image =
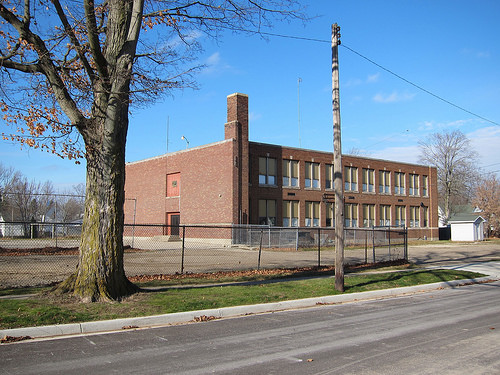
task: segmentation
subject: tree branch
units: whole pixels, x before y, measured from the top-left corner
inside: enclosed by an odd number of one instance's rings
[[[29,30],[29,24],[22,22],[11,12],[0,3],[0,16],[4,19],[17,30],[21,38],[25,40],[33,46],[38,56],[38,62],[35,64],[25,65],[26,69],[22,67],[23,64],[14,62],[10,60],[3,62],[4,66],[10,65],[18,70],[25,72],[38,72],[43,74],[50,83],[55,95],[57,101],[72,123],[78,126],[84,126],[85,122],[85,118],[79,110],[70,95],[63,81],[59,75],[53,61],[51,59],[50,53],[41,38]],[[26,0],[26,4],[30,2]]]
[[[107,67],[107,63],[106,59],[103,54],[101,49],[99,37],[99,33],[95,16],[95,4],[93,0],[85,0],[84,5],[88,35],[89,44],[92,55],[93,55],[97,70],[99,74],[104,81],[107,81],[109,77],[109,73]]]
[[[87,59],[84,54],[83,49],[72,28],[68,21],[66,15],[63,10],[59,0],[52,0],[52,4],[53,3],[59,18],[61,21],[68,36],[75,47],[80,60],[92,83],[95,81],[95,74]]]

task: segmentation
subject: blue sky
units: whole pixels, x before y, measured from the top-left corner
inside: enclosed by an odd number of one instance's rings
[[[464,1],[460,0],[393,0],[310,0],[302,2],[308,5],[308,15],[317,17],[304,25],[300,23],[276,24],[271,33],[321,40],[316,41],[269,36],[266,40],[253,36],[227,34],[218,43],[200,38],[204,51],[198,61],[208,66],[196,76],[200,90],[183,89],[150,107],[131,113],[126,161],[134,161],[162,154],[167,151],[167,122],[169,123],[168,152],[186,148],[185,136],[192,147],[223,140],[226,117],[226,96],[235,92],[248,94],[250,106],[250,140],[260,142],[325,151],[333,151],[331,91],[331,25],[336,22],[341,28],[342,45],[339,49],[342,144],[343,152],[348,153],[354,149],[369,157],[408,162],[418,162],[418,141],[435,132],[458,129],[467,135],[480,156],[480,166],[487,172],[500,171],[500,86],[500,2],[495,0]],[[0,141],[0,160],[4,165],[14,167],[29,178],[42,182],[51,179],[57,189],[64,189],[85,181],[85,167],[35,150],[19,150],[19,146]],[[484,120],[436,98],[371,63],[345,47],[349,48],[413,83],[454,104],[493,122]],[[300,133],[298,81],[300,76]]]

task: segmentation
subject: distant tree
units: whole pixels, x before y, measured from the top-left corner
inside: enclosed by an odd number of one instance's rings
[[[58,217],[64,222],[70,222],[78,219],[82,219],[83,217],[85,188],[83,184],[79,184],[74,186],[71,190],[66,191],[62,194],[57,196],[57,205]]]
[[[86,200],[78,266],[74,274],[60,286],[60,290],[72,292],[84,301],[113,300],[134,292],[137,288],[126,279],[123,264],[123,218],[125,167],[125,148],[131,104],[138,105],[157,100],[158,96],[177,88],[194,86],[191,74],[197,69],[194,60],[202,36],[217,38],[221,32],[229,29],[236,33],[248,28],[258,33],[279,20],[303,19],[299,1],[293,0],[96,0],[69,1],[64,3],[59,0],[8,0],[0,2],[0,15],[3,19],[0,32],[1,96],[0,107],[6,119],[25,133],[3,136],[29,146],[45,149],[63,157],[74,158],[84,155],[87,163]],[[150,32],[139,40],[140,31]],[[85,146],[84,153],[79,146],[82,140]]]
[[[2,208],[2,204],[7,198],[5,195],[6,190],[8,190],[8,187],[12,180],[12,178],[14,174],[14,170],[11,166],[10,168],[5,166],[0,161],[0,213],[2,213],[1,208]]]
[[[361,156],[366,155],[366,152],[365,152],[360,149],[356,147],[353,147],[346,152],[343,154],[354,156]]]
[[[15,172],[11,166],[10,168],[5,166],[0,162],[0,216],[7,220],[7,212],[10,211],[10,219],[12,216],[12,210],[10,210],[9,199],[8,195],[6,193],[8,190]]]
[[[494,235],[492,236],[500,237],[500,181],[497,180],[495,175],[491,175],[482,180],[478,185],[475,192],[475,196],[472,204],[482,210],[482,215],[487,220],[488,236]]]
[[[469,139],[459,130],[431,134],[426,140],[419,141],[420,153],[419,162],[437,167],[438,191],[439,203],[443,210],[444,214],[443,220],[447,222],[453,212],[454,207],[464,204],[470,203],[479,177],[478,168],[478,153],[472,149]]]
[[[15,171],[11,180],[5,192],[5,200],[12,214],[11,220],[19,221],[24,223],[24,235],[29,237],[30,231],[30,222],[38,222],[43,220],[47,214],[52,208],[52,201],[54,193],[54,189],[52,183],[48,181],[42,184],[34,180],[30,181],[18,171]]]

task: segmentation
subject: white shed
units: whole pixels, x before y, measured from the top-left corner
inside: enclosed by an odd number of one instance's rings
[[[482,241],[484,238],[484,225],[485,219],[476,213],[462,213],[454,216],[450,218],[449,222],[451,229],[451,241]]]

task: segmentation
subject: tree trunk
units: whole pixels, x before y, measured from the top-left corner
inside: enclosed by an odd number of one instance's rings
[[[135,292],[139,289],[127,279],[124,272],[123,255],[124,192],[125,174],[125,144],[128,121],[127,115],[127,105],[117,104],[108,114],[105,120],[101,117],[101,123],[95,123],[91,128],[97,130],[86,139],[87,179],[85,209],[80,246],[79,260],[76,272],[59,287],[59,291],[71,291],[85,302],[116,300]]]

